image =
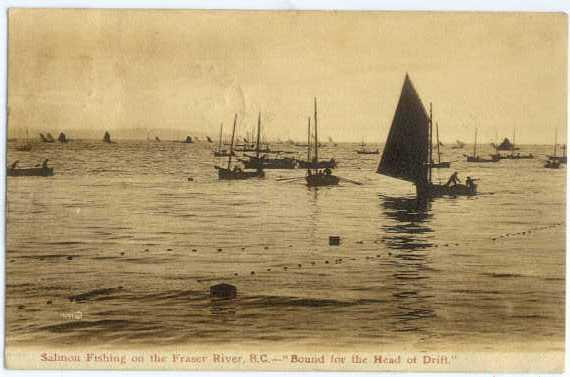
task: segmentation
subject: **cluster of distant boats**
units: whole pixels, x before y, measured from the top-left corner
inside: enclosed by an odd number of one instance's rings
[[[468,177],[465,185],[458,181],[456,172],[445,185],[432,183],[432,169],[448,168],[452,165],[450,161],[442,161],[440,147],[444,145],[439,141],[439,125],[435,123],[435,136],[433,130],[432,106],[430,102],[428,114],[408,75],[406,75],[392,123],[376,173],[415,183],[418,197],[472,195],[477,193],[476,179]],[[356,184],[361,183],[334,175],[333,171],[337,166],[336,159],[323,160],[319,159],[319,144],[318,133],[317,101],[315,97],[313,118],[308,117],[307,128],[307,144],[301,144],[290,141],[286,143],[307,148],[306,158],[284,156],[295,152],[280,150],[271,150],[269,146],[261,146],[261,113],[258,117],[256,139],[253,143],[253,133],[240,144],[236,143],[236,128],[239,116],[234,116],[231,138],[228,146],[223,140],[223,123],[220,127],[219,140],[212,152],[215,157],[227,158],[227,163],[214,166],[220,180],[239,180],[265,177],[265,169],[290,169],[299,168],[306,169],[306,174],[301,177],[279,179],[289,181],[304,179],[309,187],[337,185],[341,180]],[[534,158],[534,154],[520,154],[515,144],[506,138],[499,144],[491,143],[496,152],[487,158],[478,155],[477,129],[475,129],[475,138],[472,155],[464,155],[467,163],[495,163],[505,159],[517,160]],[[53,175],[53,168],[48,168],[46,159],[43,166],[25,169],[19,168],[14,165],[8,168],[8,176],[46,176]],[[557,169],[566,163],[566,145],[562,146],[562,155],[558,155],[557,135],[555,134],[554,150],[552,155],[547,156],[544,168]],[[365,155],[373,155],[381,153],[378,149],[369,149],[363,141],[355,153]],[[32,148],[26,132],[26,142],[16,148],[21,151],[28,151]],[[47,143],[57,142],[51,134],[40,134],[41,141]],[[70,141],[62,131],[56,140],[62,144]],[[103,143],[114,143],[109,132],[104,132]],[[199,138],[188,136],[181,143],[193,144]],[[463,149],[466,144],[458,140],[452,149]],[[206,135],[207,143],[213,143],[212,139]],[[329,137],[329,144],[336,145]],[[236,152],[243,152],[242,156],[237,156]],[[157,136],[154,141],[161,141]],[[438,160],[433,160],[436,153]]]

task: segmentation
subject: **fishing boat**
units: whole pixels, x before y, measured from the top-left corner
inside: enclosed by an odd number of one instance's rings
[[[468,159],[465,161],[472,163],[492,163],[500,161],[500,158],[498,154],[494,154],[490,155],[491,159],[487,159],[480,157],[477,153],[477,135],[478,131],[476,127],[475,130],[475,136],[474,143],[473,152],[472,156],[463,155]]]
[[[431,163],[433,150],[432,135],[432,107],[430,103],[430,110],[428,115],[408,75],[406,73],[401,93],[380,163],[377,169],[377,173],[394,178],[411,182],[415,185],[418,199],[422,200],[430,197],[447,196],[476,195],[477,187],[473,179],[468,178],[468,184],[443,185],[432,183],[432,167]]]
[[[338,185],[340,178],[332,174],[331,167],[328,167],[323,169],[316,167],[307,168],[307,173],[305,177],[306,182],[309,187],[311,187]],[[319,144],[318,139],[317,100],[315,96],[314,101],[314,155],[311,159],[311,138],[310,117],[308,124],[308,138],[307,161],[314,161],[317,167],[319,160],[318,156]]]
[[[563,156],[558,156],[558,150],[557,152],[558,147],[557,140],[557,130],[555,130],[555,134],[553,150],[553,154],[546,157],[548,158],[546,161],[544,166],[545,168],[554,169],[558,169],[560,168],[562,163],[566,164],[566,149],[565,145],[562,149],[563,151]]]
[[[361,148],[357,150],[356,151],[357,154],[370,155],[374,155],[379,154],[379,149],[368,149],[367,150],[366,145],[363,140],[362,143],[360,145]]]
[[[66,136],[65,133],[61,132],[60,133],[58,136],[58,141],[61,143],[67,143],[69,141]]]
[[[47,143],[53,143],[55,141],[50,133],[48,133],[45,135],[42,133],[40,133],[40,138],[42,142]]]
[[[26,131],[26,136],[22,145],[18,145],[16,148],[16,150],[21,151],[31,151],[32,149],[32,145],[29,140],[29,134],[27,128]]]
[[[438,159],[437,163],[431,161],[431,166],[434,168],[449,168],[451,163],[449,162],[441,161],[441,155],[440,148],[443,144],[441,143],[439,139],[438,122],[436,122],[436,134],[437,144],[436,142],[437,150],[437,155]]]
[[[256,155],[243,154],[246,159],[239,159],[243,164],[245,169],[256,169],[261,166],[265,169],[293,169],[297,167],[297,161],[295,158],[285,157],[281,157],[279,152],[275,152],[275,157],[272,158],[265,154],[261,155],[261,153],[267,153],[263,151],[269,148],[262,149],[260,146],[259,134],[255,149]],[[258,121],[258,130],[261,129],[261,114],[259,114]]]
[[[213,151],[215,157],[226,157],[230,156],[230,153],[224,148],[223,147],[222,132],[223,134],[223,123],[221,123],[220,128],[219,141],[218,146],[214,149],[214,153]],[[235,156],[235,152],[234,154],[232,150],[232,156]]]
[[[216,166],[215,167],[218,171],[218,178],[221,180],[240,180],[252,178],[262,178],[266,175],[263,170],[263,164],[259,164],[254,171],[247,171],[240,168],[236,166],[232,167],[233,146],[235,138],[235,133],[237,121],[237,112],[234,117],[232,136],[230,146],[230,152],[229,152],[227,168]],[[260,157],[259,147],[260,135],[260,114],[259,116],[257,142],[258,150],[256,151],[256,155],[259,160]]]
[[[504,138],[504,139],[500,144],[496,146],[496,149],[499,151],[512,151],[520,149],[516,147],[515,147],[514,143],[509,140],[508,138]],[[514,142],[514,137],[513,140]]]
[[[16,177],[27,176],[48,177],[54,175],[54,170],[52,167],[48,167],[47,162],[49,160],[45,159],[41,167],[40,168],[38,164],[36,167],[28,168],[17,168],[18,161],[14,162],[11,166],[7,168],[7,176]]]
[[[526,159],[534,159],[534,155],[532,153],[526,154],[515,153],[514,151],[520,149],[515,146],[516,129],[513,132],[513,139],[512,144],[506,137],[502,144],[496,147],[494,143],[491,145],[495,147],[496,151],[495,157],[496,155],[500,159],[509,159],[513,160]],[[498,152],[505,149],[501,149],[501,145],[503,148],[510,147],[511,154],[503,155]]]
[[[325,169],[333,169],[337,167],[336,159],[332,158],[329,160],[318,160],[318,148],[322,146],[318,141],[314,142],[311,140],[310,129],[310,116],[308,119],[308,139],[307,144],[303,144],[308,148],[307,160],[297,160],[299,168],[312,170]],[[315,100],[315,134],[317,133],[316,108],[316,97]],[[315,147],[315,152],[311,159],[311,148]],[[302,144],[298,143],[296,146],[300,146]]]
[[[110,133],[106,131],[103,138],[103,142],[108,143],[112,143]]]

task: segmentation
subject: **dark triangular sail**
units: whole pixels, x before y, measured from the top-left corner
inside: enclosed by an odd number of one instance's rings
[[[429,124],[430,120],[422,103],[408,75],[406,75],[399,100],[380,163],[376,173],[420,184],[428,183]]]

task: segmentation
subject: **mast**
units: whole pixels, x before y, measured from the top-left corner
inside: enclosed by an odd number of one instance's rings
[[[259,159],[260,147],[260,137],[261,119],[261,113],[259,113],[258,118],[257,136],[256,141],[256,158]]]
[[[220,128],[219,140],[219,144],[218,148],[221,152],[222,148],[222,137],[223,127],[223,123],[221,123]]]
[[[441,163],[440,150],[439,132],[438,129],[438,122],[436,122],[436,131],[437,147],[438,163]]]
[[[555,133],[554,146],[553,156],[556,157],[557,155],[557,129],[555,129]]]
[[[433,152],[433,135],[432,128],[433,124],[432,119],[432,104],[430,101],[429,112],[429,144],[428,146],[429,154],[427,176],[427,180],[430,185],[432,181],[432,174],[431,174],[433,158],[432,156]]]
[[[475,129],[475,137],[474,142],[473,157],[476,158],[477,156],[477,127]]]
[[[316,167],[315,169],[319,167],[318,162],[319,164],[318,155],[318,141],[317,114],[317,100],[315,96],[314,99],[314,122],[315,136],[314,141],[315,139],[315,153],[314,151],[316,163]]]
[[[311,163],[311,134],[310,136],[311,126],[310,121],[311,117],[308,117],[308,136],[307,149],[308,147],[307,156],[307,160],[310,165]]]
[[[234,142],[236,125],[237,121],[237,113],[235,113],[233,127],[232,135],[231,140],[229,157],[228,162],[228,168],[226,169],[230,170],[231,163],[233,152],[233,146]]]

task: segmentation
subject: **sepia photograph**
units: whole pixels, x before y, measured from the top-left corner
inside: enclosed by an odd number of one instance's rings
[[[346,11],[10,8],[7,17],[6,232],[5,273],[5,367],[12,369],[91,369],[561,373],[564,369],[565,340],[568,17],[563,12]]]

